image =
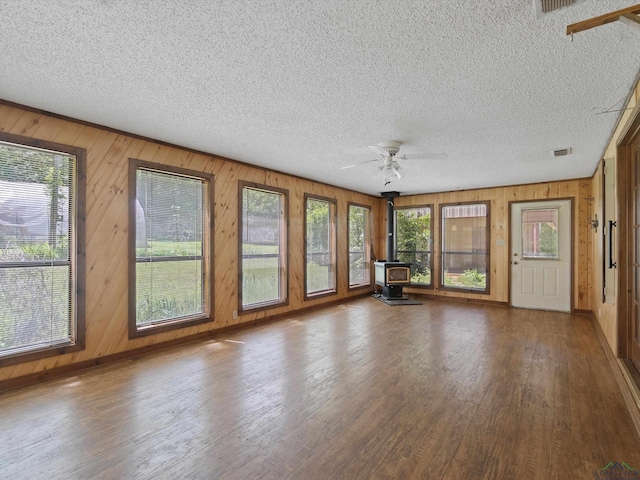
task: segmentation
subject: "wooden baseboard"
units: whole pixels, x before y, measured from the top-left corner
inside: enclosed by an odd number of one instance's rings
[[[580,309],[574,309],[573,312],[575,314],[586,315],[593,316],[593,312],[592,310]]]
[[[175,339],[108,355],[54,368],[0,381],[0,393],[9,390],[45,381],[70,375],[98,366],[138,357],[143,355],[200,340],[208,338],[214,338],[229,332],[245,329],[289,318],[293,315],[297,315],[371,295],[370,290],[362,293],[345,298],[300,309],[290,312],[269,316],[235,325],[228,326]]]
[[[615,379],[623,396],[625,403],[634,423],[638,435],[640,435],[640,390],[637,385],[629,368],[624,360],[615,357],[608,343],[599,323],[593,314],[591,315],[592,321],[597,332],[599,340],[608,360]]]

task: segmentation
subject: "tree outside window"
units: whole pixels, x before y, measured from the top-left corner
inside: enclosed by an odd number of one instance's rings
[[[240,311],[271,306],[286,303],[287,299],[286,225],[287,221],[287,192],[276,188],[240,181],[240,248],[241,254],[240,273],[241,285],[239,307]]]
[[[411,264],[411,283],[418,285],[431,285],[432,261],[432,249],[431,206],[413,208],[400,208],[395,210],[395,226],[396,232],[395,237],[396,241],[395,250],[397,260]]]
[[[349,273],[349,288],[371,285],[370,275],[370,208],[366,206],[350,204],[348,215]]]
[[[305,224],[305,256],[306,260],[305,283],[305,293],[307,297],[336,292],[337,273],[336,268],[336,201],[332,199],[326,199],[317,197],[305,196],[306,209]]]

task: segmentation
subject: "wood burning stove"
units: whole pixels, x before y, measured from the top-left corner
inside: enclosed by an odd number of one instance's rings
[[[394,299],[403,297],[402,286],[410,285],[411,281],[411,264],[397,261],[374,261],[375,275],[375,283],[382,287],[382,297]]]
[[[375,274],[375,283],[382,287],[382,297],[389,299],[396,299],[403,298],[402,286],[411,284],[411,264],[392,260],[394,256],[394,198],[400,195],[398,191],[389,191],[380,193],[383,197],[387,198],[387,242],[386,246],[387,260],[381,260],[374,262]]]

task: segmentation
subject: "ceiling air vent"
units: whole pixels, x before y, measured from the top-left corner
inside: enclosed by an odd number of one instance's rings
[[[569,155],[572,153],[571,148],[562,148],[564,149],[559,149],[551,151],[552,156],[557,157]]]
[[[571,6],[584,0],[534,0],[536,11],[538,18],[544,15],[568,6]]]

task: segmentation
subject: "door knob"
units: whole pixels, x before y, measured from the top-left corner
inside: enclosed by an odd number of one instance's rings
[[[513,265],[517,265],[518,263],[519,262],[516,261],[512,262]]]

